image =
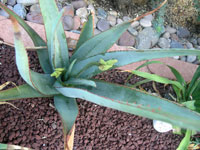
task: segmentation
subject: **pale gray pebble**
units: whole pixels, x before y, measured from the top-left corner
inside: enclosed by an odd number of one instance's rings
[[[118,44],[121,46],[134,46],[135,42],[135,38],[128,32],[127,31],[123,33],[119,40]]]
[[[189,41],[193,44],[196,45],[197,45],[198,41],[197,43],[197,39],[193,38]]]
[[[125,22],[131,20],[131,18],[127,16],[124,16],[123,18],[123,22],[124,20]]]
[[[164,49],[165,48],[170,48],[170,43],[168,39],[164,38],[160,38],[158,42],[159,47],[160,47]]]
[[[174,40],[172,40],[170,46],[172,48],[184,48],[184,46],[180,43]]]
[[[77,9],[82,8],[87,6],[86,2],[84,1],[72,1],[71,3],[75,9]]]
[[[8,18],[9,18],[9,14],[5,11],[2,9],[0,9],[0,15],[5,17]],[[12,10],[13,10],[13,7],[9,5],[7,5],[8,8]]]
[[[138,31],[136,30],[131,26],[128,28],[128,32],[132,34],[133,36],[137,36],[138,35]]]
[[[194,48],[192,44],[193,43],[188,42],[187,41],[186,45],[188,49],[193,49]]]
[[[190,36],[190,32],[185,28],[181,27],[179,27],[177,31],[177,33],[178,37],[182,38],[186,38]]]
[[[94,6],[91,4],[89,4],[88,7],[88,9],[95,13],[96,13]]]
[[[17,0],[18,5],[19,4],[23,4],[25,6],[30,6],[34,4],[38,3],[38,0]]]
[[[97,17],[101,18],[102,19],[106,19],[107,15],[107,13],[103,8],[99,7],[97,10]]]
[[[107,18],[107,19],[109,22],[111,26],[112,26],[116,25],[117,19],[116,21],[116,17],[112,15],[108,15]]]
[[[151,27],[152,25],[151,21],[147,19],[141,19],[140,21],[140,25],[143,27]]]
[[[108,12],[110,13],[109,14],[114,16],[117,17],[118,15],[118,13],[116,11],[112,10]]]
[[[165,32],[163,35],[164,38],[169,39],[170,37],[170,33],[169,32]]]
[[[140,25],[139,21],[135,21],[130,25],[134,28],[135,28],[139,26]]]
[[[119,24],[123,23],[123,20],[119,18],[117,20],[117,24]]]
[[[29,12],[26,16],[27,21],[34,22],[34,23],[43,24],[43,18],[41,14],[42,13],[34,12]]]
[[[72,30],[74,26],[74,21],[72,16],[64,16],[63,19],[64,30]]]
[[[39,4],[35,4],[30,7],[30,12],[36,12],[40,13],[41,12]]]
[[[94,35],[96,35],[100,33],[102,32],[97,29],[94,29]]]
[[[173,58],[178,60],[180,57],[178,56],[173,56]]]
[[[16,4],[13,9],[14,12],[19,16],[24,19],[25,19],[27,11],[26,10],[24,5],[22,4]]]
[[[187,57],[188,56],[181,56],[180,59],[181,61],[185,61],[186,63]]]
[[[156,43],[157,45],[157,43],[159,39],[159,37],[155,30],[151,27],[147,27],[149,28],[144,28],[138,35],[136,41],[137,45],[135,46],[139,49],[147,49],[152,48]]]
[[[104,19],[100,19],[97,24],[97,27],[100,31],[104,31],[109,29],[110,27],[110,25],[108,21]]]
[[[154,18],[152,14],[150,14],[144,17],[144,19],[146,19],[150,21],[152,21]]]
[[[83,7],[84,8],[80,8],[76,10],[76,15],[80,17],[81,18],[87,18],[88,14],[87,8]]]
[[[0,2],[4,4],[7,3],[7,0],[0,0]]]
[[[14,6],[16,4],[16,0],[7,0],[7,4],[11,6]]]
[[[190,55],[188,56],[187,57],[187,62],[193,63],[195,60],[196,62],[197,56],[194,56]]]
[[[171,33],[169,34],[174,34],[178,31],[176,29],[169,26],[168,25],[165,29],[165,31]]]

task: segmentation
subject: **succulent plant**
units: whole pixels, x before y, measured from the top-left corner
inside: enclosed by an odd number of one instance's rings
[[[93,79],[92,77],[105,71],[136,62],[155,58],[168,57],[180,55],[200,55],[200,51],[198,50],[177,49],[159,50],[138,50],[118,51],[106,52],[119,38],[128,28],[134,20],[125,22],[95,36],[93,34],[93,19],[92,15],[88,15],[88,21],[84,25],[74,52],[70,58],[69,56],[65,33],[61,21],[63,11],[59,12],[54,0],[39,0],[41,10],[44,22],[47,43],[29,26],[19,17],[4,5],[0,3],[0,7],[4,9],[8,13],[13,24],[14,31],[16,62],[19,73],[26,82],[26,84],[6,90],[0,91],[0,102],[26,98],[45,97],[54,97],[54,104],[62,119],[65,142],[65,148],[68,149],[67,141],[68,141],[78,113],[78,108],[76,98],[86,100],[99,105],[119,110],[125,112],[153,119],[164,121],[185,128],[189,128],[195,130],[200,130],[200,115],[190,110],[172,102],[149,94],[141,91],[124,86]],[[37,50],[39,61],[44,73],[39,73],[30,69],[27,52],[22,41],[21,35],[18,23],[24,28],[31,38]],[[40,49],[37,47],[43,47]]]

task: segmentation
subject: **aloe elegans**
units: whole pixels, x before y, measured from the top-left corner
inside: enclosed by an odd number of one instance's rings
[[[92,15],[89,15],[87,23],[83,27],[76,49],[71,58],[69,58],[65,34],[61,22],[62,12],[59,13],[54,0],[39,0],[41,11],[43,16],[47,39],[47,45],[40,36],[19,17],[10,10],[0,3],[0,7],[4,9],[10,16],[13,23],[14,30],[16,59],[18,69],[22,77],[27,83],[16,88],[5,90],[0,92],[0,101],[7,101],[17,99],[40,97],[53,97],[55,106],[62,119],[64,128],[65,148],[68,149],[67,142],[70,136],[72,128],[78,114],[78,109],[76,101],[76,98],[81,98],[97,104],[119,110],[125,112],[142,116],[153,119],[161,120],[179,126],[196,130],[200,130],[200,115],[188,109],[161,98],[153,96],[143,92],[123,86],[92,79],[92,77],[104,71],[135,62],[155,58],[182,55],[200,55],[200,50],[171,49],[167,50],[147,50],[107,52],[107,51],[119,38],[128,28],[134,20],[123,23],[104,32],[95,36],[93,34],[93,20]],[[27,53],[22,41],[18,25],[18,23],[26,30],[33,41],[36,47],[46,46],[49,48],[37,50],[40,63],[44,73],[39,73],[32,71],[29,67],[29,63]],[[136,20],[141,18],[139,16]]]

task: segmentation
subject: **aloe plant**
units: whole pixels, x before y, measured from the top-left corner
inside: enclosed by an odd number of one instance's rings
[[[136,62],[149,59],[181,55],[200,55],[200,50],[173,49],[163,50],[134,50],[107,52],[107,51],[129,27],[133,21],[141,18],[142,16],[130,21],[125,22],[95,36],[93,34],[93,19],[92,15],[88,15],[88,21],[83,27],[79,40],[73,55],[69,58],[66,38],[61,21],[62,13],[64,11],[59,12],[54,0],[39,0],[41,10],[44,22],[47,43],[29,26],[19,17],[4,5],[0,3],[0,7],[4,9],[10,16],[14,29],[15,48],[16,58],[16,62],[19,73],[26,82],[26,84],[6,90],[0,91],[0,102],[26,98],[45,97],[53,97],[55,106],[62,119],[65,145],[65,149],[69,149],[67,142],[68,141],[78,113],[78,108],[76,98],[80,98],[97,104],[125,112],[153,119],[164,121],[184,128],[188,128],[194,130],[200,130],[200,115],[186,108],[165,99],[162,99],[141,91],[124,86],[105,82],[106,81],[94,80],[92,77],[105,71]],[[19,24],[24,28],[31,38],[36,48],[40,63],[44,73],[39,73],[32,71],[29,67],[29,63],[27,53],[21,38],[21,34],[19,28]],[[158,8],[151,12],[151,13],[155,12]],[[167,1],[165,1],[159,8]]]

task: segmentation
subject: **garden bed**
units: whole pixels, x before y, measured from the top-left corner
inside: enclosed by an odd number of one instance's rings
[[[83,100],[78,100],[79,108],[80,112],[76,122],[75,138],[74,143],[74,149],[79,150],[100,150],[105,149],[114,150],[118,149],[131,150],[135,149],[136,150],[150,149],[175,150],[183,137],[181,136],[175,135],[170,132],[166,133],[159,133],[154,130],[152,124],[152,120],[146,119],[145,118],[127,114],[122,112],[99,106]],[[38,149],[63,149],[63,140],[61,120],[53,107],[53,100],[46,98],[38,98],[36,99],[29,99],[17,101],[13,101],[14,105],[20,109],[16,109],[7,105],[0,105],[0,143],[7,143]],[[13,48],[1,44],[0,51],[1,55],[0,60],[1,63],[0,68],[0,79],[1,77],[0,85],[7,81],[11,81],[18,85],[24,83],[17,70],[15,63],[15,57]],[[128,77],[128,73],[123,73],[118,70],[113,70],[97,76],[96,78],[120,84],[124,84],[125,79]],[[29,56],[31,62],[31,68],[35,70],[41,71],[37,62],[37,58],[33,51]],[[157,87],[161,94],[162,95],[170,91],[170,87],[163,88],[165,87],[159,84]],[[130,82],[133,83],[139,81],[139,77],[133,77]],[[153,91],[151,84],[146,84],[143,88],[151,89]]]

